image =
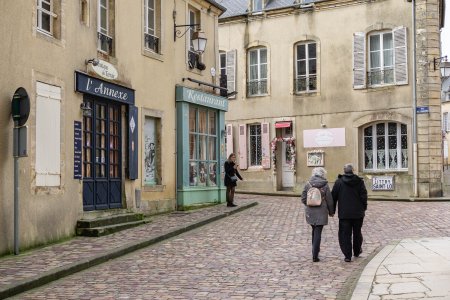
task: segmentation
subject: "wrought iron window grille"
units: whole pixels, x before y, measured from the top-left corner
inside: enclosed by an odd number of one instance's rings
[[[267,86],[267,80],[254,80],[247,82],[247,90],[248,96],[263,95],[268,93]]]
[[[151,50],[156,53],[159,53],[159,38],[155,36],[150,34],[144,33],[145,48]]]
[[[313,75],[309,76],[301,76],[294,79],[294,84],[296,93],[307,92],[315,92],[317,89],[317,77],[316,75]]]
[[[98,35],[97,35],[99,43],[99,50],[103,51],[110,55],[112,54],[113,42],[113,38],[105,34],[98,32]]]
[[[394,68],[387,68],[383,70],[368,71],[367,74],[368,82],[369,86],[392,84],[394,83]]]

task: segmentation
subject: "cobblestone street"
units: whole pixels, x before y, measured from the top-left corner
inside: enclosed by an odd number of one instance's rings
[[[12,298],[15,299],[208,299],[348,299],[352,291],[352,285],[358,278],[361,271],[374,254],[392,241],[405,238],[450,236],[450,202],[370,202],[363,228],[364,239],[362,256],[349,263],[345,263],[337,242],[337,216],[324,229],[319,263],[312,263],[310,229],[304,219],[303,208],[299,198],[277,197],[237,194],[237,202],[245,200],[257,200],[259,205],[173,238],[60,280]]]

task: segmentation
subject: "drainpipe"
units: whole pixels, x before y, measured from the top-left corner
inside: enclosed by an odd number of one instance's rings
[[[414,197],[418,197],[418,160],[417,137],[417,115],[416,111],[417,105],[417,89],[416,85],[417,77],[416,79],[417,74],[416,65],[417,61],[416,60],[416,13],[415,6],[416,8],[415,1],[417,0],[412,0],[412,11],[413,33],[413,92],[412,102],[413,110],[413,122],[412,126],[413,144],[413,181]]]

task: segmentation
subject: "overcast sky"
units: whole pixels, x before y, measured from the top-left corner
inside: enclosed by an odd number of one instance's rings
[[[447,55],[450,62],[450,1],[446,0],[446,6],[445,21],[444,28],[443,28],[441,33],[442,51],[442,56],[443,56]]]

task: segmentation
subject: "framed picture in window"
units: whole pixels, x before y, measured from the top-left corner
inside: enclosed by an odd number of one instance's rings
[[[307,166],[315,167],[324,166],[324,152],[321,150],[315,150],[307,152]]]

